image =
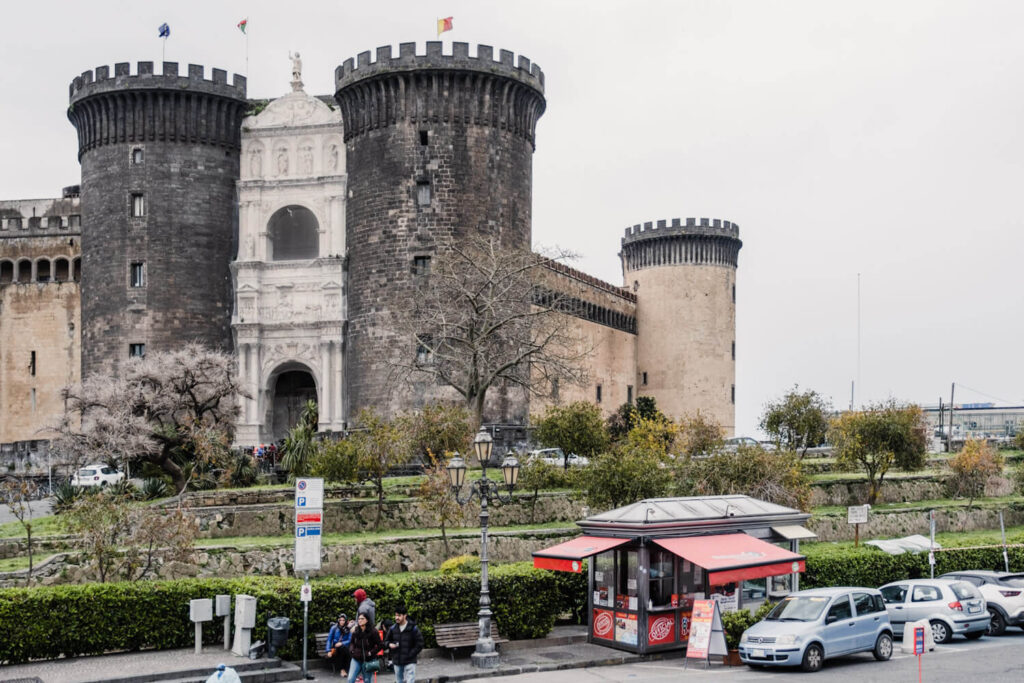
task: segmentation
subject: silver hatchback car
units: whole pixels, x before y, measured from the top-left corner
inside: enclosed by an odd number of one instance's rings
[[[872,652],[876,660],[888,660],[894,651],[892,631],[882,597],[876,589],[857,587],[807,589],[788,595],[764,619],[743,632],[738,648],[741,661],[753,667],[772,666],[799,666],[806,671],[818,671],[826,659],[861,652]]]
[[[976,587],[966,582],[946,579],[917,579],[890,583],[880,588],[895,635],[902,636],[906,623],[926,619],[930,622],[934,641],[938,643],[946,643],[952,640],[954,634],[961,634],[970,639],[980,638],[988,631],[990,618],[985,601]]]

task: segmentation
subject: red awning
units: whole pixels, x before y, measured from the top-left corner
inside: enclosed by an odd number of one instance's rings
[[[582,564],[580,560],[629,542],[629,538],[617,538],[582,536],[570,541],[542,550],[533,553],[535,568],[574,572],[578,573],[582,571]]]
[[[709,585],[716,585],[805,571],[805,557],[743,533],[660,539],[653,539],[655,543],[675,554],[704,568],[708,572]]]

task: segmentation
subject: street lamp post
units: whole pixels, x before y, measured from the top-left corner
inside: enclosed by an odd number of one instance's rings
[[[493,439],[483,426],[474,439],[474,449],[482,469],[482,477],[471,484],[463,497],[462,491],[467,469],[464,460],[456,453],[447,467],[455,499],[461,505],[467,505],[475,495],[480,500],[481,550],[481,586],[478,615],[479,623],[479,633],[474,652],[471,657],[472,666],[479,668],[493,668],[499,665],[499,657],[491,633],[491,603],[489,594],[487,546],[488,534],[488,503],[491,499],[506,503],[512,501],[512,492],[517,483],[519,468],[519,462],[510,451],[501,466],[506,492],[503,496],[499,483],[487,479],[487,465],[491,455]]]

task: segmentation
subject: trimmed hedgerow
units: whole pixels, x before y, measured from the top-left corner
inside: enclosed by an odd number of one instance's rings
[[[189,600],[213,597],[218,594],[247,594],[257,597],[257,621],[253,640],[266,638],[266,620],[274,615],[290,617],[293,633],[283,657],[301,657],[300,643],[294,634],[301,631],[302,605],[298,598],[301,579],[273,577],[249,577],[234,579],[196,579],[76,585],[0,590],[0,624],[4,624],[4,634],[0,641],[0,663],[126,650],[179,648],[191,645],[195,633],[189,618]],[[326,631],[339,612],[355,613],[354,589],[363,587],[376,602],[378,618],[389,617],[400,603],[407,605],[411,615],[420,625],[429,646],[433,644],[433,624],[476,620],[479,598],[479,575],[415,576],[399,580],[369,577],[350,577],[315,581],[309,615],[310,633]],[[490,573],[491,609],[504,636],[515,639],[543,637],[549,632],[566,600],[559,588],[560,577],[556,573],[534,569],[526,563],[494,567]],[[204,641],[212,645],[222,638],[219,619],[204,628]],[[585,601],[585,588],[578,593]]]
[[[831,548],[824,545],[807,549],[806,573],[801,577],[801,588],[809,588],[827,586],[862,586],[877,587],[893,581],[931,576],[927,552],[890,555],[872,546]],[[936,552],[935,575],[961,570],[980,569],[1001,571],[1005,568],[1001,548],[968,549],[963,547]],[[1011,570],[1018,571],[1024,568],[1024,548],[1008,548]]]

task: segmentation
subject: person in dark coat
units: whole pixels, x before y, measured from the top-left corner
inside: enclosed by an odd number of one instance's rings
[[[365,613],[359,613],[357,617],[357,625],[352,631],[350,645],[351,662],[349,668],[348,683],[354,683],[359,676],[364,664],[369,661],[376,660],[383,646],[380,635],[374,626],[370,624]],[[363,683],[367,683],[366,678]]]
[[[403,606],[399,606],[395,612],[395,623],[390,627],[384,640],[385,647],[390,651],[391,659],[395,669],[396,683],[415,683],[416,665],[417,658],[424,646],[424,640],[422,634],[414,622],[408,619],[408,610]]]
[[[342,613],[335,624],[333,624],[328,634],[325,656],[330,660],[332,670],[337,674],[340,670],[341,677],[347,677],[351,659],[351,655],[349,651],[349,646],[351,639],[351,633],[349,629],[349,623],[346,615]]]

